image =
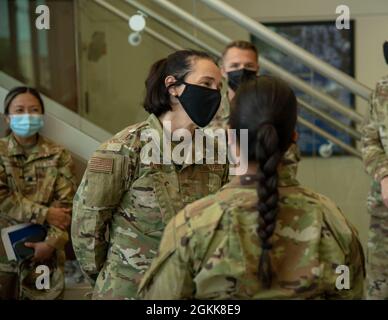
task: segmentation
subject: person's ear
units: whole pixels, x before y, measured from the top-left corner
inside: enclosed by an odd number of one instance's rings
[[[299,135],[298,134],[295,130],[293,133],[292,140],[294,143],[297,143]]]
[[[165,85],[168,89],[168,91],[171,95],[176,97],[178,94],[175,86],[172,86],[176,81],[175,77],[170,75],[171,76],[167,76],[165,80]]]
[[[10,125],[10,119],[9,115],[6,115],[5,117],[5,121],[8,126]]]

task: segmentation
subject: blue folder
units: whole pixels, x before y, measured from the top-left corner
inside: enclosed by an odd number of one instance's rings
[[[1,236],[8,260],[15,260],[19,261],[30,257],[34,254],[34,250],[32,248],[28,248],[24,246],[24,242],[37,242],[44,241],[47,235],[47,230],[43,225],[37,224],[25,223],[8,227],[1,230]]]

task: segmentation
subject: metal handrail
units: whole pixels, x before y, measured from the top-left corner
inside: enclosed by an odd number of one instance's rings
[[[298,118],[298,122],[303,125],[342,148],[352,154],[358,157],[361,157],[360,152],[354,148],[350,146],[318,127],[303,118],[299,116]],[[336,126],[340,129],[345,131],[355,137],[360,134],[357,131],[353,132],[343,124],[327,115],[322,112],[311,106],[306,102],[302,99],[298,98],[298,101],[301,106],[311,110],[318,116]],[[121,11],[103,0],[94,0],[95,2],[124,20],[128,21],[130,17],[126,14]],[[157,33],[148,27],[144,30],[156,39],[175,50],[180,50],[183,49],[165,37],[155,36]],[[142,5],[142,9],[138,8],[143,11],[147,14],[149,13],[148,8]],[[221,53],[213,49],[213,53],[217,56],[221,56]],[[189,40],[192,38],[187,34],[183,35],[183,32],[181,35],[185,37]],[[136,7],[136,1],[131,1],[134,6]],[[198,45],[202,47],[201,42],[197,42]],[[164,19],[160,19],[159,22],[163,23]],[[123,0],[127,2],[131,0],[129,0]]]
[[[232,20],[254,35],[258,37],[267,43],[289,55],[298,58],[302,63],[319,72],[323,75],[335,81],[349,90],[353,93],[365,99],[365,100],[369,99],[371,89],[357,81],[348,75],[316,57],[307,51],[269,29],[263,25],[224,2],[219,0],[200,0],[205,4],[219,13]]]
[[[303,80],[293,75],[289,72],[277,66],[273,63],[263,57],[260,57],[260,64],[266,69],[273,74],[284,79],[296,88],[305,92],[324,103],[326,105],[330,107],[334,110],[341,113],[358,123],[362,123],[364,119],[364,116],[344,104],[339,102],[327,94],[318,90]],[[199,29],[203,32],[211,36],[220,42],[226,45],[233,41],[232,39],[210,26],[174,4],[166,0],[152,0],[157,4]]]
[[[340,147],[351,154],[361,159],[361,152],[359,151],[355,148],[351,146],[350,146],[337,138],[331,134],[327,132],[315,125],[311,123],[307,120],[300,116],[298,116],[298,122],[308,128],[315,132],[319,135],[327,139]]]
[[[314,107],[301,98],[297,98],[299,106],[311,113],[315,115],[317,117],[325,121],[331,125],[344,132],[348,134],[353,138],[357,140],[361,140],[361,133],[355,129],[350,126],[349,126],[334,118],[328,114],[324,113],[323,111],[316,107]]]

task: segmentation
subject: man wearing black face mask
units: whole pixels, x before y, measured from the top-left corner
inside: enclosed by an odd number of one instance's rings
[[[235,41],[229,44],[225,49],[222,56],[221,67],[222,74],[228,85],[219,110],[209,126],[211,129],[223,128],[226,130],[230,112],[230,102],[233,98],[238,87],[245,81],[256,78],[259,69],[258,56],[258,52],[255,46],[251,43],[247,41],[243,41]]]

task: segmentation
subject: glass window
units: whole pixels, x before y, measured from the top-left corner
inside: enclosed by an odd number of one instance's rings
[[[16,24],[17,44],[18,50],[17,54],[20,73],[23,82],[30,85],[34,85],[34,81],[33,58],[32,53],[31,30],[30,22],[29,1],[27,0],[16,0]]]

